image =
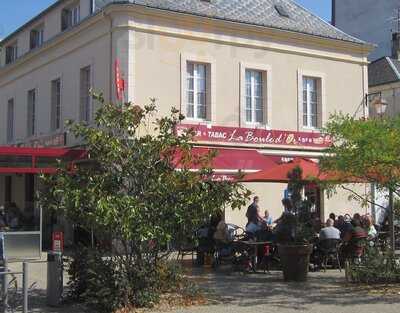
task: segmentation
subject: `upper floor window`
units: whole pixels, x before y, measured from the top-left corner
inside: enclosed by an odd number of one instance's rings
[[[83,121],[89,122],[91,119],[91,98],[90,94],[91,82],[91,68],[92,67],[88,66],[86,67],[81,69],[80,72],[80,120]]]
[[[263,72],[261,71],[246,69],[245,75],[246,93],[246,122],[260,124],[264,122],[264,93]]]
[[[315,128],[319,127],[320,123],[319,119],[320,111],[319,105],[320,101],[319,102],[320,96],[320,80],[319,78],[304,76],[303,79],[303,126],[309,128]]]
[[[51,82],[51,130],[54,131],[59,130],[61,127],[61,81],[60,79],[56,79]]]
[[[7,46],[6,47],[6,56],[5,63],[8,64],[12,63],[13,62],[17,59],[18,55],[18,47],[16,42]]]
[[[43,44],[44,40],[44,27],[42,26],[40,26],[36,28],[31,30],[30,35],[30,49],[34,49],[41,46]]]
[[[28,90],[27,113],[27,136],[30,137],[35,135],[36,131],[36,90],[34,89],[29,91]]]
[[[12,98],[13,99],[9,99],[7,105],[7,143],[10,143],[14,141],[14,99]]]
[[[187,62],[187,110],[186,114],[188,118],[195,119],[205,120],[207,116],[207,64],[201,63]]]
[[[80,22],[80,8],[79,4],[76,4],[76,5],[66,8],[65,7],[62,11],[61,22],[61,30],[63,31],[71,27],[72,27]]]

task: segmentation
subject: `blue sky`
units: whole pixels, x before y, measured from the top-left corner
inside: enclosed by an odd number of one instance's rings
[[[16,0],[12,1],[6,0],[0,0],[0,38],[3,38],[15,30],[50,5],[57,0]],[[300,4],[325,19],[329,21],[331,14],[331,0],[295,0]]]

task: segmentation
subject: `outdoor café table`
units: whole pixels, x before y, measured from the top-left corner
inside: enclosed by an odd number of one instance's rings
[[[239,242],[250,247],[254,248],[254,254],[252,260],[252,261],[253,272],[256,272],[258,260],[257,253],[258,255],[258,247],[261,246],[263,247],[267,245],[271,245],[274,243],[271,241],[254,241],[248,240],[250,241],[237,241]],[[263,258],[264,259],[265,255]]]

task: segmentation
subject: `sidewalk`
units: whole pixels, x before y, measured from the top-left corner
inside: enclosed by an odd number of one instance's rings
[[[311,273],[308,283],[284,283],[280,272],[274,272],[270,274],[255,274],[243,275],[238,273],[228,274],[216,274],[209,272],[201,276],[196,272],[193,276],[204,289],[210,298],[214,298],[213,304],[208,306],[175,310],[173,313],[259,313],[267,312],[272,313],[276,312],[283,313],[307,312],[316,313],[353,313],[357,312],[370,313],[400,313],[400,294],[384,296],[371,294],[366,288],[346,284],[343,272],[335,271],[327,271],[329,272]]]
[[[66,304],[58,308],[50,308],[46,306],[47,271],[47,263],[37,263],[34,260],[33,263],[29,263],[28,267],[29,275],[28,286],[34,285],[29,292],[29,313],[84,313],[85,311],[81,307]],[[17,309],[16,313],[22,312],[21,308],[22,302],[21,294],[22,282],[22,275],[16,275],[17,278],[18,294],[16,301]],[[15,263],[9,262],[9,269],[14,272],[18,272],[22,271],[22,262],[17,262]],[[64,287],[67,287],[68,276],[65,270],[64,273]],[[41,261],[47,261],[47,254],[43,253]],[[12,295],[12,290],[9,291]]]
[[[395,294],[388,295],[376,294],[371,293],[367,288],[346,284],[343,272],[334,271],[311,273],[307,283],[284,283],[280,272],[273,272],[269,274],[247,274],[223,272],[215,273],[210,270],[203,270],[195,269],[190,277],[196,281],[205,292],[210,301],[209,305],[201,307],[193,307],[171,311],[171,313],[261,313],[265,312],[272,313],[296,313],[300,312],[321,313],[354,313],[358,312],[367,313],[400,313],[400,286]],[[46,263],[36,264],[29,264],[30,273],[29,286],[35,282],[36,286],[30,293],[29,298],[30,302],[29,307],[31,313],[86,313],[82,307],[65,304],[59,308],[47,308],[46,303],[46,282],[47,276]],[[10,268],[17,271],[21,270],[21,264],[12,263]],[[167,311],[163,310],[153,313],[164,313]],[[67,274],[64,278],[65,286],[67,281]],[[16,312],[21,312],[20,308]]]

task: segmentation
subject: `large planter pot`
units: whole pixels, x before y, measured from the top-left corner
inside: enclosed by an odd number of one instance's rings
[[[301,282],[306,281],[308,276],[310,256],[313,250],[313,245],[278,245],[278,250],[281,262],[283,272],[284,280],[287,281],[296,281]]]

